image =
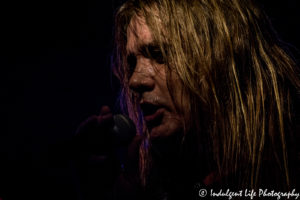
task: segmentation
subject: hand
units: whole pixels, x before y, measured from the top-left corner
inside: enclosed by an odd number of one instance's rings
[[[113,116],[108,106],[103,106],[99,115],[95,115],[90,117],[82,123],[80,125],[74,138],[74,148],[77,154],[75,163],[76,165],[80,185],[80,189],[83,197],[88,200],[97,199],[101,199],[105,200],[112,199],[113,187],[115,180],[119,173],[120,168],[115,151],[114,138],[112,131],[114,124]]]
[[[102,106],[101,110],[99,115],[94,115],[90,117],[82,123],[80,125],[75,136],[74,140],[75,148],[76,152],[77,152],[84,156],[88,156],[92,159],[104,159],[112,154],[114,150],[114,140],[112,132],[113,124],[114,126],[113,116],[108,106]]]

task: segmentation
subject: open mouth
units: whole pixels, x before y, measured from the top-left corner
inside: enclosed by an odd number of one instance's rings
[[[151,104],[145,103],[141,105],[141,109],[142,109],[144,117],[145,116],[149,116],[154,114],[159,108],[158,106]]]
[[[163,112],[163,108],[159,106],[151,104],[145,103],[146,104],[141,104],[141,108],[143,113],[143,115],[149,129],[150,128],[159,125],[161,122]]]

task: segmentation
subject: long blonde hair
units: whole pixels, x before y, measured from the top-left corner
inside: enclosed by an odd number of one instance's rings
[[[264,12],[251,0],[129,0],[119,10],[116,16],[114,66],[114,71],[122,84],[121,104],[138,126],[139,134],[144,135],[144,143],[141,147],[140,160],[141,177],[144,183],[150,159],[149,150],[149,136],[144,126],[138,105],[128,85],[130,75],[127,68],[126,51],[126,38],[127,28],[132,18],[136,16],[144,17],[155,39],[160,45],[164,60],[170,72],[176,72],[182,86],[182,95],[184,99],[178,100],[174,99],[176,104],[187,102],[184,117],[195,119],[186,124],[188,131],[197,133],[199,145],[205,145],[212,156],[207,162],[215,165],[222,178],[232,174],[238,178],[238,184],[242,187],[258,187],[264,168],[274,166],[278,173],[274,174],[276,181],[290,185],[287,138],[292,138],[293,94],[300,88],[299,76],[296,65],[289,55],[285,52],[280,41],[274,32]],[[175,90],[174,85],[168,84],[171,95]],[[167,76],[170,80],[171,73]]]

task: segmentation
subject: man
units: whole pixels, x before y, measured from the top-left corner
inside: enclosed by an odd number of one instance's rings
[[[138,136],[130,147],[129,156],[130,163],[116,183],[116,196],[120,198],[155,199],[187,199],[198,198],[195,188],[220,188],[233,190],[266,188],[281,191],[288,191],[296,187],[296,183],[299,178],[299,150],[296,145],[298,141],[297,122],[297,92],[300,88],[299,73],[295,63],[283,49],[267,18],[254,1],[238,0],[146,0],[129,0],[119,10],[116,17],[116,44],[114,60],[114,71],[122,85],[121,102],[122,108],[136,124]],[[99,123],[111,120],[108,108],[103,108]]]

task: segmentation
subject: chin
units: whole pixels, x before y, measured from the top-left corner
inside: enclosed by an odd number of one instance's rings
[[[175,118],[171,119],[173,120],[163,120],[163,122],[157,126],[154,127],[149,130],[151,139],[162,138],[167,138],[175,135],[178,133],[179,133],[183,132],[183,128],[182,123],[181,121]]]

